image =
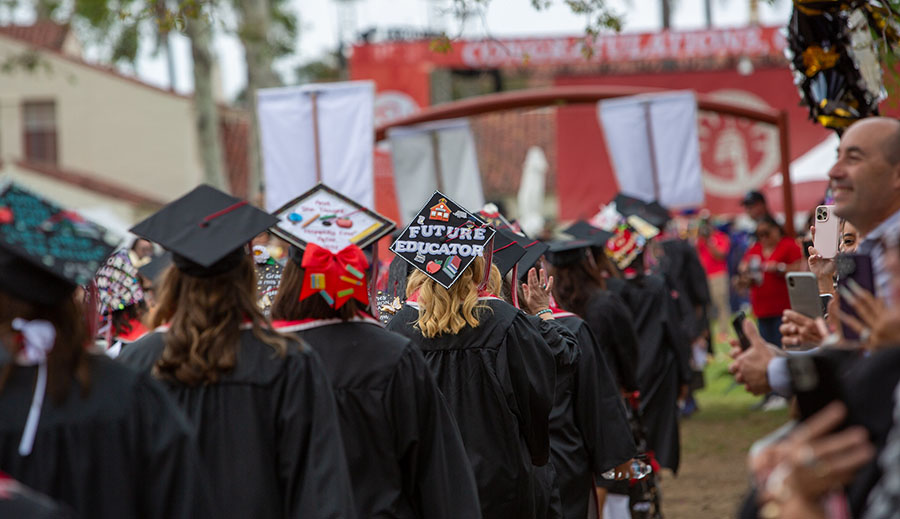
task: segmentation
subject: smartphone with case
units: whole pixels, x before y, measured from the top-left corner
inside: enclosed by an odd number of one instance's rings
[[[866,254],[841,254],[835,260],[835,267],[838,278],[838,294],[845,290],[852,292],[849,286],[851,280],[864,289],[876,296],[874,275],[871,258]],[[849,302],[846,297],[839,297],[840,312],[860,319],[855,310]],[[842,330],[845,339],[854,340],[859,339],[859,334],[849,326],[842,322]]]
[[[840,239],[840,233],[839,218],[833,213],[834,205],[821,205],[816,208],[815,213],[815,233],[813,246],[823,258],[833,259],[838,253]]]
[[[797,399],[797,405],[801,419],[805,420],[819,411],[833,401],[845,401],[844,390],[834,362],[827,358],[820,355],[801,355],[789,355],[787,362],[792,388]],[[846,426],[846,422],[840,428]]]
[[[814,319],[824,316],[816,278],[814,274],[807,272],[794,272],[786,274],[786,278],[791,306],[791,309],[803,315]]]
[[[732,320],[732,325],[737,336],[741,350],[745,351],[750,348],[751,345],[743,330],[743,323],[746,318],[745,312],[739,311]]]

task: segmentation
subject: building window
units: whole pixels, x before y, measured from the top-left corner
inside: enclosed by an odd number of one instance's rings
[[[55,101],[42,101],[40,102],[24,102],[23,107],[25,159],[28,161],[53,164],[57,164],[57,133],[55,109]]]

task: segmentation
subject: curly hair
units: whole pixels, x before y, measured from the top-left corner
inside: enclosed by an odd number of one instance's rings
[[[173,265],[167,270],[162,284],[159,303],[150,320],[153,327],[171,323],[165,337],[165,349],[152,370],[155,376],[191,385],[210,384],[218,381],[220,375],[230,372],[236,365],[242,323],[249,322],[255,337],[273,348],[278,355],[283,356],[287,349],[288,339],[273,330],[256,302],[256,274],[252,259],[246,255],[239,266],[227,272],[207,278],[194,277],[184,274]]]
[[[490,308],[479,299],[478,287],[484,275],[485,263],[483,257],[477,257],[469,268],[465,270],[452,287],[447,290],[418,269],[409,276],[407,287],[407,297],[418,291],[418,315],[417,326],[425,337],[430,338],[446,333],[453,335],[457,334],[467,325],[476,328],[479,324],[479,311]],[[499,292],[502,285],[502,278],[496,266],[491,263],[488,290],[493,293]]]
[[[56,331],[54,346],[47,356],[47,392],[56,404],[64,402],[72,385],[73,380],[77,381],[85,395],[89,392],[91,385],[88,347],[91,339],[81,303],[76,301],[74,296],[65,298],[57,304],[51,305],[32,304],[0,291],[0,335],[6,336],[15,333],[12,327],[12,322],[16,317],[28,320],[42,319],[52,323]],[[15,364],[10,362],[0,370],[0,393]]]

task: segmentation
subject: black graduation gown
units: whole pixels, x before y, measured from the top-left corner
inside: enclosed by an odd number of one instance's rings
[[[222,376],[216,384],[192,386],[170,381],[164,383],[196,429],[201,458],[209,474],[218,518],[355,518],[350,484],[333,395],[320,360],[310,348],[291,340],[285,357],[277,356],[273,349],[255,337],[251,330],[243,330],[235,370]],[[142,372],[149,373],[164,349],[164,332],[154,332],[133,343],[118,359]]]
[[[585,305],[583,318],[593,335],[598,341],[602,349],[603,356],[609,361],[607,365],[614,376],[618,386],[628,392],[638,391],[637,375],[638,353],[638,340],[631,311],[620,296],[608,290],[597,290],[590,297]],[[618,280],[610,280],[610,283],[621,282]]]
[[[554,314],[557,322],[569,329],[575,336],[581,354],[563,393],[557,392],[551,416],[551,459],[557,472],[564,515],[565,519],[583,519],[587,516],[594,485],[594,478],[634,457],[637,453],[618,386],[608,367],[598,342],[584,320],[568,312]]]
[[[18,481],[70,507],[82,519],[159,518],[187,518],[215,517],[210,509],[212,505],[190,425],[161,385],[146,375],[135,372],[102,355],[90,355],[91,388],[86,395],[74,381],[65,402],[57,404],[48,394],[44,401],[32,451],[28,457],[19,456],[18,448],[33,396],[37,367],[15,367],[0,394],[0,468]]]
[[[687,339],[691,342],[702,335],[708,328],[708,322],[706,310],[711,300],[706,274],[695,248],[686,241],[681,239],[670,239],[662,242],[664,255],[660,263],[660,271],[666,281],[668,287],[678,295],[675,301],[678,320]],[[698,315],[697,308],[701,309]]]
[[[626,281],[610,280],[609,287],[620,295],[630,309],[633,316],[639,344],[637,380],[640,391],[640,410],[647,433],[647,443],[661,466],[677,472],[680,455],[680,443],[677,402],[679,386],[688,383],[691,378],[687,345],[674,318],[673,301],[662,278],[656,275],[644,275]]]
[[[553,353],[556,364],[556,382],[554,390],[554,403],[550,415],[550,434],[551,462],[535,469],[538,483],[536,491],[536,517],[548,519],[561,519],[565,517],[562,503],[560,474],[553,462],[554,437],[559,433],[554,428],[554,413],[566,413],[564,402],[571,396],[576,367],[581,355],[581,351],[574,335],[570,330],[555,320],[546,320],[526,314],[527,319],[534,323]],[[562,404],[562,409],[557,410]]]
[[[466,327],[455,335],[446,334],[432,338],[424,338],[415,326],[419,311],[407,303],[388,324],[388,328],[412,339],[420,348],[457,422],[478,486],[482,511],[484,519],[530,519],[535,517],[534,503],[535,493],[534,467],[546,464],[549,458],[549,418],[555,381],[555,363],[552,353],[535,326],[517,308],[494,298],[485,301],[490,309],[479,312],[480,324],[477,328]]]
[[[0,518],[31,519],[69,519],[73,517],[71,511],[61,506],[49,498],[26,487],[11,479],[0,477]]]
[[[385,330],[373,320],[348,321],[320,320],[277,326],[281,332],[294,332],[319,354],[335,393],[342,434],[353,486],[357,517],[424,518],[442,519],[477,518],[481,515],[475,480],[456,423],[447,406],[421,353],[408,338]]]

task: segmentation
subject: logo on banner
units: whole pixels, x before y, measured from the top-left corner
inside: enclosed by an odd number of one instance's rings
[[[704,111],[699,114],[698,126],[704,189],[711,195],[726,198],[740,197],[750,190],[758,188],[778,169],[780,155],[777,129],[771,125]],[[765,101],[750,92],[739,90],[719,90],[709,93],[709,97],[753,108],[772,108]]]
[[[404,92],[395,90],[385,90],[377,94],[375,98],[374,113],[375,125],[379,126],[412,115],[420,111],[420,107],[411,96]]]

